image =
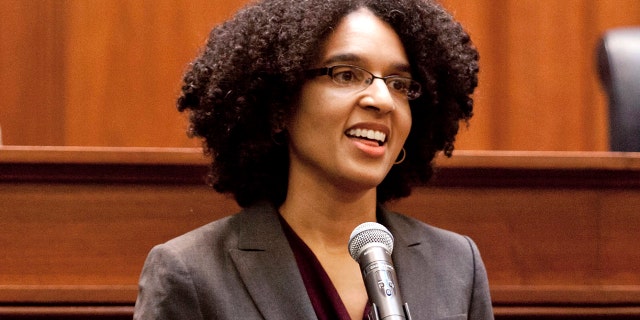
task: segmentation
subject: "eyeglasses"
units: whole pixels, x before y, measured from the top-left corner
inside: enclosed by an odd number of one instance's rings
[[[421,84],[411,78],[394,75],[379,77],[374,75],[370,72],[360,67],[351,65],[336,65],[334,66],[308,70],[304,73],[309,77],[314,77],[328,75],[334,83],[342,87],[349,88],[356,90],[363,90],[369,86],[376,79],[382,79],[385,83],[392,94],[411,100],[418,98],[421,94]]]

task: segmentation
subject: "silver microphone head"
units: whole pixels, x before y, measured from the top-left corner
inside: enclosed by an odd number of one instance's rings
[[[374,245],[383,246],[391,254],[393,250],[393,246],[394,240],[392,235],[386,227],[378,223],[372,222],[366,222],[356,227],[351,234],[348,246],[351,257],[357,261],[360,255],[365,248]]]

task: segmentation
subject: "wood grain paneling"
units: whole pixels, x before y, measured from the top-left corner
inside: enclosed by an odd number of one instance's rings
[[[182,73],[189,61],[195,56],[212,26],[224,19],[239,6],[238,1],[191,1],[185,2],[168,0],[118,1],[79,1],[66,1],[66,23],[68,30],[65,41],[69,44],[65,62],[67,79],[65,97],[67,98],[65,144],[70,145],[156,146],[183,146],[196,144],[186,138],[186,121],[175,109],[175,99],[179,93]]]
[[[186,138],[186,120],[175,110],[175,100],[179,92],[182,74],[187,64],[197,53],[213,26],[231,15],[245,1],[199,0],[185,2],[172,0],[110,1],[59,0],[53,1],[27,0],[7,0],[0,9],[0,34],[3,45],[0,56],[0,85],[4,88],[0,93],[0,122],[4,144],[13,145],[122,146],[196,146],[198,142]]]
[[[228,17],[247,1],[199,0],[185,2],[173,0],[112,1],[108,0],[6,0],[0,10],[0,39],[3,45],[0,55],[0,122],[4,145],[57,145],[191,147],[198,143],[185,137],[185,119],[175,111],[174,102],[179,90],[182,72],[203,43],[211,27]],[[594,50],[599,36],[609,28],[640,24],[640,1],[629,0],[442,0],[443,4],[468,28],[481,53],[480,85],[476,94],[476,114],[468,129],[463,128],[459,140],[459,149],[510,150],[572,150],[603,151],[608,149],[608,120],[606,100],[596,75]]]
[[[6,0],[0,7],[0,127],[0,142],[7,144],[46,145],[60,145],[64,143],[63,134],[65,126],[63,93],[63,55],[64,45],[61,38],[64,33],[61,11],[54,0]]]
[[[640,156],[634,153],[457,151],[452,159],[438,158],[439,171],[429,186],[417,188],[409,198],[393,203],[392,208],[437,226],[471,236],[479,246],[488,271],[494,305],[499,319],[566,319],[579,316],[586,319],[623,319],[630,316],[640,316],[640,255],[637,249],[637,236],[640,232]],[[207,166],[198,149],[58,148],[5,148],[0,148],[0,241],[3,248],[0,266],[0,317],[37,319],[55,315],[114,319],[129,315],[137,292],[136,283],[146,255],[152,246],[213,220],[235,212],[239,209],[231,199],[215,193],[202,183]]]
[[[453,11],[470,32],[481,53],[481,67],[480,84],[476,96],[478,102],[476,117],[471,122],[471,129],[461,135],[459,147],[469,149],[542,150],[608,150],[608,118],[606,100],[597,78],[594,50],[599,37],[606,29],[627,25],[640,25],[640,2],[634,1],[596,0],[569,0],[565,1],[543,0],[509,0],[487,1],[445,0],[444,4]]]

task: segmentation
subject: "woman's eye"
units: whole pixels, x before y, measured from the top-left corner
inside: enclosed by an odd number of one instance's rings
[[[387,84],[391,89],[398,91],[404,92],[408,90],[408,86],[406,82],[401,79],[389,79],[389,82],[388,80]]]
[[[348,83],[356,81],[356,77],[354,73],[351,71],[341,71],[333,75],[334,80],[335,80],[340,83]]]

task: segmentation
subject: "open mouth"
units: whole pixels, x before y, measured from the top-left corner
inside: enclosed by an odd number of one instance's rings
[[[350,137],[367,140],[368,141],[374,142],[378,144],[378,146],[382,146],[386,141],[386,134],[380,131],[368,129],[354,128],[356,129],[351,129],[346,132],[346,135]]]

